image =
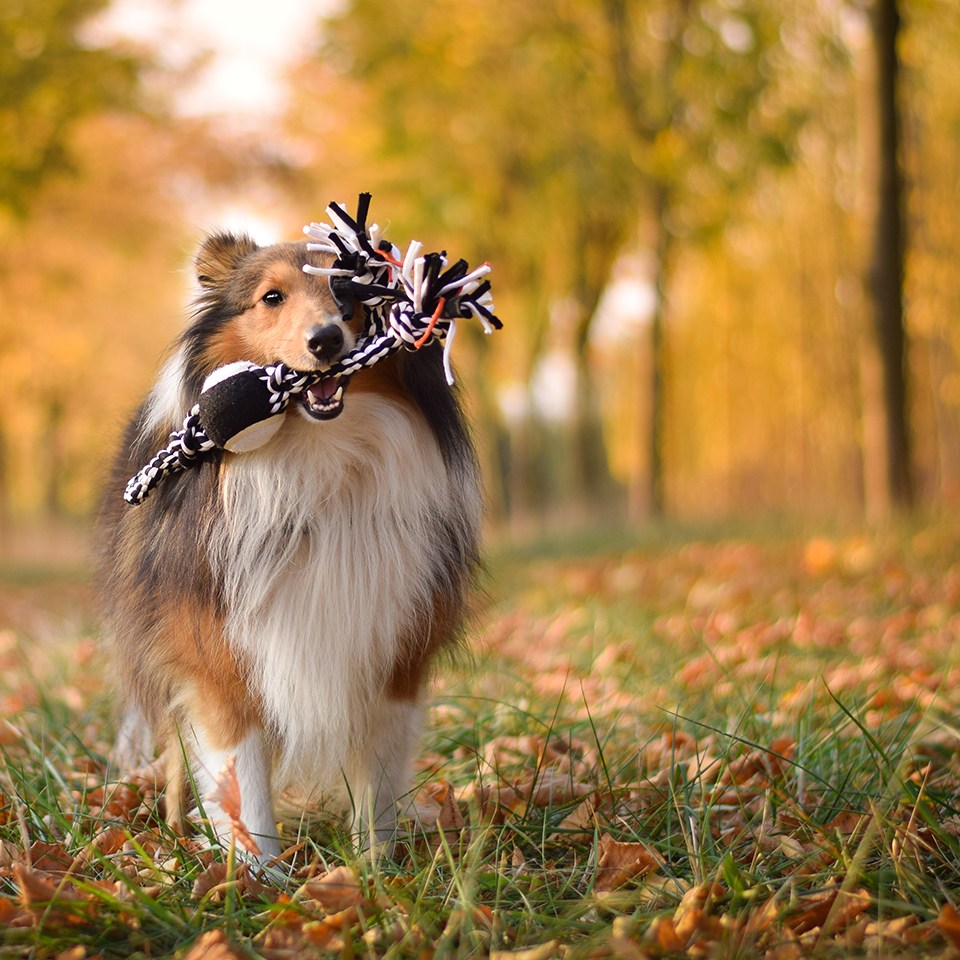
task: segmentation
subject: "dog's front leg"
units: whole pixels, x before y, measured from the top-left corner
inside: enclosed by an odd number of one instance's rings
[[[231,830],[230,818],[216,798],[217,780],[229,757],[233,756],[240,797],[240,819],[260,848],[259,861],[266,862],[280,855],[280,846],[272,800],[271,781],[271,752],[262,731],[252,726],[237,744],[225,748],[213,745],[202,730],[193,729],[194,748],[192,770],[205,815],[211,824],[221,843],[228,844]]]
[[[369,753],[365,759],[365,767],[353,783],[361,783],[361,789],[353,794],[354,810],[354,825],[362,848],[375,856],[391,856],[396,842],[399,818],[410,813],[413,803],[412,780],[412,758],[422,727],[423,707],[417,699],[387,699],[378,706],[375,714]]]

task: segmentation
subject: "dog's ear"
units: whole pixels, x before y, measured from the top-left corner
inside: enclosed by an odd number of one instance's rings
[[[227,279],[245,258],[259,249],[258,245],[248,236],[244,234],[217,233],[208,237],[202,244],[196,255],[194,264],[198,283],[205,288],[215,287]]]

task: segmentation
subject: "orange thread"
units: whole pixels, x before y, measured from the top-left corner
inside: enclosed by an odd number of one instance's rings
[[[415,349],[419,349],[428,341],[441,314],[446,304],[446,299],[441,297],[438,302],[437,306],[424,333],[419,339],[414,342]]]
[[[389,263],[402,268],[403,262],[395,257],[388,251],[377,249],[376,253]]]

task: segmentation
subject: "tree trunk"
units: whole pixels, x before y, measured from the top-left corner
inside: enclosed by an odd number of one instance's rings
[[[672,254],[672,240],[666,221],[670,204],[669,188],[662,184],[657,186],[655,193],[654,220],[657,233],[655,287],[655,301],[651,324],[650,356],[651,360],[650,401],[648,504],[650,517],[661,518],[665,512],[664,469],[664,439],[666,418],[665,403],[664,370],[665,365],[664,324],[667,306],[666,302],[670,262]]]
[[[882,454],[884,458],[882,469],[888,500],[893,507],[909,508],[913,503],[906,347],[903,311],[905,232],[903,213],[904,185],[899,159],[900,137],[900,118],[897,99],[899,66],[896,49],[900,25],[897,0],[876,0],[872,13],[876,62],[875,90],[877,109],[877,201],[872,262],[869,276],[874,312],[874,326],[882,387],[883,435]]]

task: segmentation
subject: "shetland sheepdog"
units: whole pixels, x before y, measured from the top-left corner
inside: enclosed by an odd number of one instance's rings
[[[167,769],[166,816],[175,827],[211,790],[228,757],[233,756],[241,795],[241,818],[267,860],[280,854],[274,791],[316,795],[346,786],[362,845],[391,850],[398,820],[411,790],[412,759],[422,722],[425,686],[436,655],[457,642],[478,551],[481,504],[475,457],[456,396],[445,382],[439,347],[402,352],[353,377],[322,381],[291,403],[278,434],[257,450],[239,454],[218,452],[198,467],[168,479],[139,507],[123,503],[124,485],[180,425],[210,372],[231,361],[282,362],[299,370],[323,370],[352,348],[363,328],[362,310],[333,296],[327,279],[303,272],[303,263],[329,267],[332,257],[307,251],[305,242],[260,246],[247,237],[217,233],[204,241],[195,258],[198,291],[191,316],[153,387],[129,424],[105,492],[99,527],[99,577],[114,668],[125,693],[116,753],[131,764],[157,744]],[[221,838],[228,835],[227,814],[213,801],[204,798],[204,812]]]

